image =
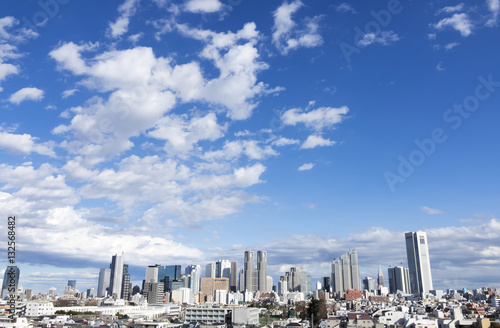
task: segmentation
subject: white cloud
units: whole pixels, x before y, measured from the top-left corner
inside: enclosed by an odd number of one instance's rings
[[[373,33],[370,33],[364,34],[362,39],[358,41],[358,45],[364,47],[377,43],[385,46],[397,41],[399,41],[399,37],[395,32],[391,30],[392,31],[383,31],[377,34]]]
[[[438,15],[442,13],[451,13],[461,11],[464,9],[464,5],[465,4],[461,3],[454,6],[449,6],[439,9],[436,13],[436,15]]]
[[[430,33],[427,35],[429,40],[433,40],[436,39],[437,34],[435,33]]]
[[[6,132],[0,131],[0,149],[5,149],[11,152],[16,153],[24,154],[28,155],[32,153],[37,153],[41,155],[47,155],[45,156],[55,157],[56,155],[53,149],[53,145],[50,143],[45,143],[41,144],[37,143],[37,138],[33,137],[28,134],[14,134]]]
[[[22,102],[27,100],[38,101],[42,100],[44,96],[44,91],[34,87],[28,87],[26,88],[20,89],[20,90],[14,93],[9,97],[9,101],[14,104],[19,104]]]
[[[188,0],[188,1],[185,5],[185,10],[190,12],[197,13],[212,13],[220,11],[223,7],[222,3],[218,0]]]
[[[13,45],[19,43],[24,42],[32,38],[36,38],[38,34],[26,28],[14,28],[19,24],[18,20],[11,16],[0,18],[0,83],[6,79],[10,75],[14,75],[19,74],[19,66],[15,63],[9,63],[8,61],[16,59],[21,56],[18,52],[17,46]],[[0,93],[3,89],[0,84]]]
[[[444,71],[443,64],[441,60],[437,65],[436,68],[438,71]]]
[[[449,43],[445,45],[445,49],[448,50],[450,50],[459,45],[459,43],[455,42],[451,42],[453,43]]]
[[[307,127],[315,130],[320,131],[326,128],[332,128],[333,126],[342,122],[349,110],[348,106],[336,107],[322,107],[306,112],[299,108],[291,109],[283,113],[281,117],[282,120],[285,125],[292,125],[294,126],[299,123],[303,123]]]
[[[442,30],[446,28],[446,27],[450,27],[460,32],[462,36],[466,37],[470,35],[472,32],[473,25],[466,13],[461,13],[459,14],[457,13],[452,16],[441,20],[435,25],[435,29]]]
[[[268,145],[262,146],[259,145],[259,141],[255,140],[236,140],[232,141],[226,141],[222,149],[218,150],[205,152],[202,158],[208,161],[228,160],[239,159],[242,155],[246,155],[249,159],[254,160],[261,160],[268,157],[273,156],[277,156],[278,154],[272,147]]]
[[[320,146],[320,147],[329,146],[333,146],[336,142],[329,139],[325,139],[320,135],[310,135],[306,140],[301,146],[300,149],[311,149]]]
[[[272,144],[276,146],[285,146],[292,145],[300,143],[300,141],[296,139],[291,139],[283,137],[273,141]]]
[[[62,92],[62,99],[67,98],[75,94],[80,90],[77,89],[69,89]]]
[[[302,27],[297,27],[297,24],[292,20],[292,16],[304,5],[300,0],[296,0],[289,3],[286,0],[274,13],[274,22],[272,39],[274,44],[283,55],[285,55],[290,51],[302,47],[310,48],[320,46],[323,42],[322,36],[318,33],[320,16],[306,19]]]
[[[500,0],[486,0],[488,8],[489,9],[491,13],[491,17],[486,23],[486,25],[491,27],[499,25],[498,24],[498,19],[500,12]]]
[[[303,171],[310,170],[314,167],[314,164],[312,163],[306,163],[302,165],[298,168],[299,171]]]
[[[127,32],[130,19],[131,16],[135,15],[137,7],[139,4],[140,0],[126,0],[117,8],[120,15],[114,23],[110,23],[108,29],[108,33],[114,38],[119,37]]]
[[[339,12],[345,13],[348,12],[355,14],[357,13],[352,6],[346,3],[341,3],[336,7],[336,11]]]
[[[201,140],[207,140],[214,141],[222,137],[227,130],[227,124],[223,126],[217,124],[217,118],[215,113],[209,113],[203,117],[194,117],[188,120],[187,115],[179,116],[172,115],[161,118],[157,123],[154,129],[147,134],[155,139],[167,140],[166,149],[168,153],[184,153],[192,150],[194,145]]]
[[[430,208],[425,206],[421,206],[420,209],[425,213],[429,215],[441,214],[445,213],[445,212],[438,209]]]

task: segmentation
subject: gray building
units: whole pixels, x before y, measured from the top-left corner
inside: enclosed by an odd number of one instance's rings
[[[411,293],[410,281],[408,268],[397,266],[392,268],[392,267],[388,268],[389,287],[390,293],[396,293],[400,291],[404,293]]]
[[[420,232],[407,232],[405,235],[410,284],[411,293],[416,294],[428,293],[429,291],[434,289],[433,286],[431,273],[430,260],[428,248],[427,236],[425,232],[418,231]]]
[[[253,292],[255,291],[253,286],[254,266],[254,258],[253,251],[245,251],[244,262],[244,273],[245,281],[244,286],[245,290],[249,292]]]
[[[266,292],[268,291],[267,286],[267,252],[265,251],[258,251],[257,254],[257,260],[258,282],[258,290],[262,292]]]
[[[350,289],[354,289],[361,290],[361,284],[359,272],[359,267],[357,251],[354,249],[349,250],[347,254],[344,254],[338,259],[333,260],[332,265],[332,277],[331,281],[332,283],[333,291],[338,293],[340,292],[344,292]]]

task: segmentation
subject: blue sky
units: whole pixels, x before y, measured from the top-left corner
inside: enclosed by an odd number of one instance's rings
[[[335,1],[161,0],[89,1],[49,0],[12,2],[2,7],[0,18],[0,182],[1,216],[17,215],[18,264],[21,269],[23,287],[43,291],[56,286],[60,292],[68,279],[76,279],[78,289],[96,287],[99,268],[108,266],[112,255],[124,251],[135,284],[142,281],[147,264],[204,264],[218,259],[243,260],[244,250],[268,250],[269,273],[276,279],[292,266],[304,266],[315,279],[330,274],[330,262],[351,248],[358,249],[362,277],[376,275],[379,263],[386,267],[406,262],[404,231],[427,231],[435,288],[499,287],[500,230],[498,181],[500,100],[499,35],[500,0],[472,1],[377,1],[368,3]]]

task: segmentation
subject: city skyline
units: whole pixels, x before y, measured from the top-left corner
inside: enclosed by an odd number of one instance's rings
[[[420,2],[389,0],[362,3],[321,0],[310,3],[298,0],[255,1],[203,0],[34,1],[20,0],[2,6],[0,33],[0,217],[16,216],[16,265],[20,268],[22,284],[42,291],[56,285],[60,292],[70,278],[81,288],[96,287],[100,268],[108,268],[111,255],[123,253],[134,285],[146,266],[157,264],[201,265],[221,259],[236,260],[242,269],[245,250],[267,250],[267,273],[276,283],[283,272],[302,267],[315,279],[328,275],[331,261],[350,249],[358,250],[360,277],[377,276],[379,261],[384,269],[406,261],[404,232],[425,231],[428,237],[434,288],[499,287],[500,249],[500,191],[495,183],[500,177],[498,127],[500,119],[500,68],[498,64],[500,16],[497,0]],[[7,247],[0,247],[0,269],[7,267]],[[7,223],[0,224],[0,235],[6,236]]]

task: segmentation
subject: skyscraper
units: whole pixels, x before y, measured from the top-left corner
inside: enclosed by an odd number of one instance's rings
[[[258,281],[258,290],[262,292],[267,292],[267,252],[265,251],[258,251],[257,254],[257,259]]]
[[[10,294],[17,294],[19,282],[20,273],[20,269],[16,266],[7,266],[6,270],[5,270],[1,294],[2,298],[4,298]],[[11,291],[8,290],[11,289]]]
[[[405,234],[407,254],[409,273],[411,293],[415,294],[420,293],[428,293],[433,288],[429,255],[427,237],[426,233],[420,231],[418,232],[408,232]]]
[[[192,295],[196,295],[199,294],[200,288],[200,281],[202,272],[201,271],[201,266],[199,265],[190,265],[186,267],[185,272],[185,273],[190,275],[188,287],[191,289]]]
[[[117,298],[120,298],[122,294],[123,271],[123,252],[122,255],[113,255],[112,260],[110,267],[111,271],[110,276],[110,288],[109,295],[112,296],[116,295]]]
[[[77,289],[76,288],[76,280],[68,280],[67,286],[71,288],[73,290]]]
[[[208,263],[206,266],[205,274],[205,278],[215,278],[216,276],[216,267],[215,263]]]
[[[254,258],[253,251],[245,251],[244,263],[245,281],[245,290],[249,292],[254,292],[253,285]]]
[[[227,260],[218,260],[215,265],[215,271],[216,269],[215,277],[218,278],[226,278],[230,279],[231,277],[231,262]]]
[[[383,274],[380,263],[379,266],[378,276],[377,280],[379,289],[381,287],[385,287],[385,282]]]
[[[349,250],[347,254],[344,254],[338,259],[333,260],[332,265],[332,283],[333,291],[338,293],[340,292],[344,292],[350,289],[354,289],[361,290],[361,283],[359,273],[359,268],[357,252],[354,248],[353,250]]]
[[[231,261],[231,270],[230,287],[230,291],[235,292],[237,291],[238,279],[238,263],[235,261]]]
[[[409,272],[408,268],[406,268],[397,266],[393,268],[388,268],[388,273],[390,293],[396,293],[400,291],[404,293],[410,293],[410,285]]]

